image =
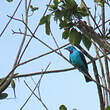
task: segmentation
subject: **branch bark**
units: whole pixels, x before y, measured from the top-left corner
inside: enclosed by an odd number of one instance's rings
[[[107,42],[105,38],[104,38],[100,35],[95,32],[93,28],[87,25],[86,22],[80,20],[80,21],[77,22],[76,25],[78,29],[80,29],[81,32],[85,34],[84,35],[88,36],[86,37],[91,37],[98,45],[106,51],[110,53],[110,43]]]

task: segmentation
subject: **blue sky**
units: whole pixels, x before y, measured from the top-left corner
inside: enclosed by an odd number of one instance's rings
[[[99,101],[97,93],[97,89],[96,84],[92,82],[88,83],[86,83],[83,75],[77,70],[71,70],[73,71],[61,72],[63,73],[50,74],[44,75],[43,79],[42,79],[40,88],[41,94],[42,99],[48,108],[50,110],[58,110],[59,106],[63,104],[67,106],[68,110],[72,110],[73,108],[77,108],[77,110],[99,110]],[[0,77],[3,77],[8,74],[12,67],[17,54],[18,48],[21,42],[23,36],[21,35],[12,35],[12,31],[10,30],[19,31],[19,27],[23,32],[24,28],[23,24],[17,21],[12,21],[9,25],[7,29],[0,39],[0,68]],[[67,68],[72,67],[69,63],[55,53],[51,53],[53,54],[48,55],[24,65],[16,69],[16,72],[18,72],[22,74],[36,72],[42,71],[42,69],[45,70],[46,66],[51,62],[50,66],[48,70],[51,70]],[[20,108],[31,93],[24,83],[24,80],[28,83],[31,88],[34,88],[35,84],[33,83],[32,79],[28,77],[29,78],[20,78],[19,80],[15,79],[16,85],[16,92],[17,98],[15,99],[11,99],[9,98],[14,98],[12,89],[9,87],[6,91],[9,95],[8,99],[0,101],[0,108],[6,110],[8,109],[19,110]],[[6,15],[12,15],[12,14],[18,3],[18,1],[16,0],[13,1],[15,2],[9,3],[6,0],[0,1],[1,6],[0,11],[0,33],[4,27],[9,19]],[[49,49],[38,41],[34,39],[31,42],[22,59],[22,61],[38,56],[51,50],[49,50]],[[39,7],[39,10],[35,12],[33,16],[29,18],[29,26],[31,27],[32,31],[34,31],[35,27],[38,23],[46,7],[46,4],[48,4],[49,0],[42,0],[42,2],[39,0],[37,1],[33,0],[32,3],[35,6]],[[47,36],[45,33],[45,29],[43,25],[42,26],[41,25],[36,33],[36,37],[37,36],[45,42],[49,44],[52,48],[56,49],[56,46],[51,36]],[[61,36],[63,31],[58,28],[58,24],[52,21],[51,25],[52,31],[60,47],[61,46],[65,44],[69,42],[67,40],[63,40]],[[33,95],[29,101],[26,105],[23,110],[45,110],[45,109],[35,96]],[[21,14],[24,14],[24,0],[17,12],[15,17],[20,18],[22,18]],[[92,69],[92,65],[90,63],[89,67],[89,71],[92,77],[94,78],[94,77]],[[61,50],[63,54],[63,55],[67,57],[68,58],[69,53],[63,49]],[[95,56],[95,53],[92,46],[89,51],[91,55]],[[93,6],[92,0],[91,2],[87,2],[88,6],[93,8],[94,4]],[[33,78],[36,82],[39,80],[40,76],[34,76]],[[27,36],[26,42],[29,38]],[[94,12],[92,8],[92,12]],[[83,45],[82,46],[85,48]]]

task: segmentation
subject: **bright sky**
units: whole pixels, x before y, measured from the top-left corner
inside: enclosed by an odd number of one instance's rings
[[[97,89],[96,85],[92,82],[88,83],[86,83],[83,75],[77,70],[71,70],[73,71],[61,72],[63,73],[50,74],[44,75],[44,76],[41,82],[40,88],[41,94],[42,99],[48,108],[50,110],[58,110],[59,106],[63,104],[67,106],[68,110],[73,110],[71,109],[76,108],[78,110],[99,110],[99,101],[97,93]],[[17,21],[12,21],[5,32],[0,39],[0,72],[0,77],[7,75],[12,68],[17,52],[23,36],[21,35],[12,35],[12,31],[10,30],[19,31],[19,27],[23,32],[24,28],[23,24]],[[0,103],[0,108],[5,110],[9,109],[12,110],[19,110],[20,108],[24,103],[30,94],[31,93],[24,83],[24,79],[32,89],[36,86],[35,85],[30,77],[26,78],[15,79],[16,85],[16,92],[17,98],[13,100],[13,92],[11,88],[9,87],[6,91],[8,94],[8,100],[1,100]],[[72,67],[69,63],[55,53],[51,53],[53,54],[48,55],[24,65],[18,68],[16,71],[22,74],[35,72],[39,72],[45,69],[49,63],[51,63],[49,68],[48,70],[62,69]],[[9,4],[6,0],[0,1],[1,6],[0,11],[0,33],[4,27],[9,19],[7,15],[11,16],[18,3],[18,0],[14,0],[14,2],[10,3]],[[23,57],[22,61],[38,56],[51,50],[49,50],[49,49],[38,41],[34,39],[33,39],[25,53]],[[35,6],[39,7],[39,10],[34,13],[33,16],[29,17],[29,25],[31,28],[33,32],[37,23],[38,24],[39,20],[41,17],[46,7],[46,4],[48,4],[49,0],[41,0],[36,0],[38,1],[33,0],[32,3]],[[47,36],[45,33],[45,29],[43,25],[41,26],[40,26],[36,34],[36,36],[37,36],[45,42],[49,44],[52,48],[56,49],[56,46],[51,36]],[[25,106],[23,110],[45,110],[45,109],[35,96],[33,95],[26,105]],[[66,40],[62,40],[62,30],[60,30],[56,24],[52,19],[51,27],[54,35],[60,47],[61,46],[65,44],[69,42]],[[23,1],[19,9],[16,14],[16,17],[21,19],[22,18],[22,14],[24,14],[24,0]],[[63,49],[62,48],[62,53],[68,58],[69,53]],[[94,78],[91,65],[89,65],[89,71],[92,77]],[[39,81],[40,76],[33,76],[34,81],[37,83],[38,79]],[[95,56],[94,51],[92,46],[89,52],[91,55]],[[88,6],[93,8],[93,3],[89,1]],[[39,91],[35,91],[36,94]],[[26,41],[28,41],[28,36]]]

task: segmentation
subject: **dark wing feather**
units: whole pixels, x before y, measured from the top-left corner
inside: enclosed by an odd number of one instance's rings
[[[85,66],[87,69],[88,71],[88,68],[87,63],[83,54],[79,51],[79,54],[85,65]]]
[[[70,61],[72,64],[71,58]]]

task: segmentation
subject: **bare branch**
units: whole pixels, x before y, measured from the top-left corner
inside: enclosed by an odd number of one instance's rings
[[[23,105],[22,105],[22,107],[19,109],[22,110],[23,108],[29,100],[34,93],[35,96],[34,92],[38,86],[44,74],[41,74],[41,76],[34,89],[31,91],[32,92]],[[50,66],[50,62],[46,68],[44,72],[46,72],[49,66]],[[41,99],[37,97],[38,99],[40,99],[41,102],[42,103]],[[48,108],[45,106],[45,104],[43,104],[44,105],[44,107]],[[48,109],[47,110],[48,110]]]
[[[16,13],[22,1],[23,0],[20,0],[12,16],[12,18],[10,18],[10,19],[2,31],[0,35],[0,38],[8,26],[12,19]]]
[[[24,82],[28,88],[32,93],[33,94],[34,94],[36,98],[40,101],[45,108],[47,110],[48,110],[47,106],[45,105],[41,98],[38,97],[29,86],[26,82],[25,80]],[[26,100],[28,101],[31,96]],[[24,108],[20,108],[20,110],[22,110]]]
[[[100,35],[95,32],[94,31],[92,27],[88,26],[85,22],[81,21],[77,22],[77,25],[76,25],[81,31],[82,32],[87,36],[91,37],[95,42],[97,42],[98,45],[105,50],[110,53],[110,44],[105,40],[107,39],[102,38]]]

